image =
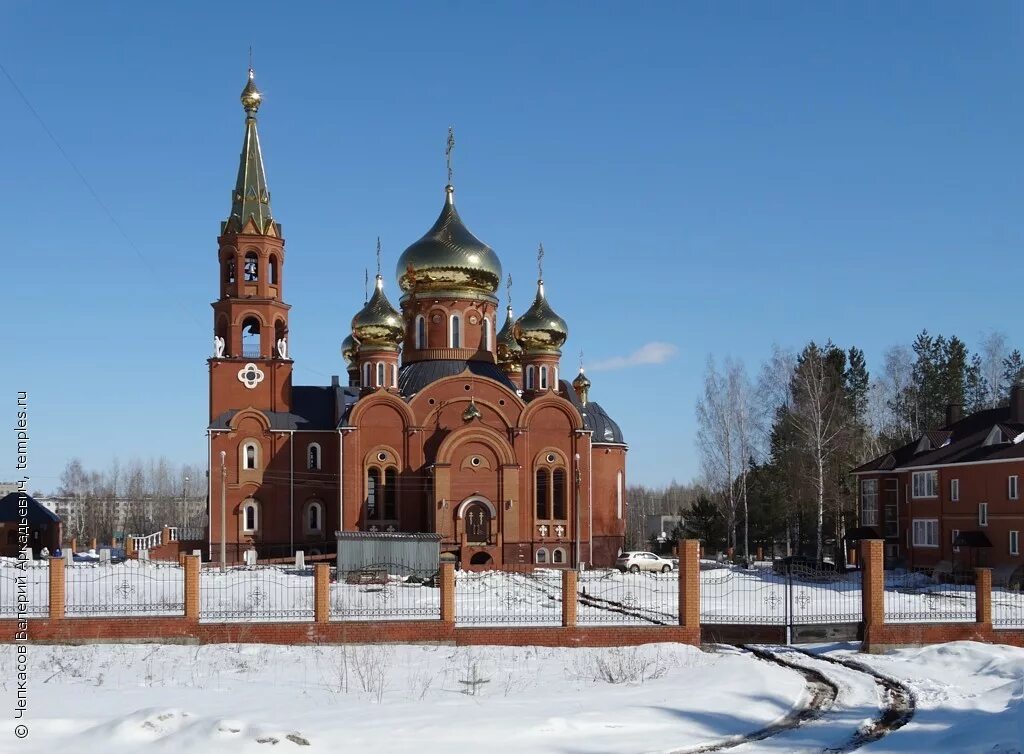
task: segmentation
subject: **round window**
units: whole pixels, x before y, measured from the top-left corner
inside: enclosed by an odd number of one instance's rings
[[[377,459],[380,461],[384,461],[387,460],[388,456],[386,452],[379,452],[377,455]]]
[[[475,457],[471,458],[471,464],[474,466],[479,466],[481,463],[481,459],[478,457]]]
[[[552,453],[549,453],[546,458],[547,462],[550,463],[554,463],[557,459],[556,455]]]

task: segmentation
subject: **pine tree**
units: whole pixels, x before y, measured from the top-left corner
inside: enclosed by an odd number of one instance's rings
[[[989,407],[990,387],[984,375],[981,355],[974,354],[965,374],[965,407],[967,413],[973,413]]]
[[[1006,405],[1009,397],[1009,389],[1017,382],[1024,378],[1024,358],[1018,349],[1014,349],[1003,361],[1003,381],[1006,391],[1001,400],[1002,405]]]

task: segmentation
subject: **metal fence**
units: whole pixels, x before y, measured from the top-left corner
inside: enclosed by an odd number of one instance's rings
[[[30,617],[47,616],[49,611],[49,572],[48,561],[16,561],[12,559],[5,559],[0,564],[0,616],[10,617],[19,615],[19,600],[22,606],[20,614]]]
[[[116,614],[161,616],[178,616],[184,614],[184,570],[179,564],[137,560],[129,560],[122,563],[74,563],[65,566],[65,613],[70,616],[102,616]]]
[[[993,586],[992,591],[992,623],[994,627],[1005,628],[1024,628],[1024,593],[1019,585],[1017,589]]]
[[[457,572],[455,582],[456,623],[462,625],[561,625],[562,604],[561,573],[555,570],[540,570],[528,572],[495,571]]]
[[[906,570],[889,571],[885,573],[884,609],[886,623],[973,622],[976,618],[976,596],[972,573],[958,576],[928,568],[915,568]]]
[[[838,568],[820,568],[812,566],[793,565],[783,571],[788,578],[788,608],[791,625],[858,623],[863,620],[862,572],[858,570],[843,571]]]
[[[770,566],[749,569],[728,565],[706,567],[703,563],[700,575],[700,619],[702,623],[715,624],[739,624],[786,625],[788,616],[788,578],[784,575],[775,574]]]
[[[578,576],[578,596],[577,621],[581,624],[609,624],[672,625],[678,623],[679,607],[678,599],[679,587],[679,574],[675,571],[660,573],[623,573],[617,570],[595,570],[581,572]]]
[[[330,620],[440,620],[440,592],[437,568],[420,568],[398,563],[383,563],[342,570],[332,569],[332,582],[330,586]]]
[[[200,575],[200,621],[311,621],[314,617],[314,580],[312,567],[300,568],[265,566],[231,567],[223,572],[217,569],[203,569]]]

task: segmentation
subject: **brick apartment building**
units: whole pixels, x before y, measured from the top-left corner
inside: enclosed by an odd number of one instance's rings
[[[852,470],[859,487],[861,536],[884,537],[886,561],[889,565],[933,566],[943,561],[966,567],[981,565],[997,568],[1023,565],[1021,535],[1024,530],[1024,502],[1021,498],[1021,481],[1024,476],[1024,386],[1017,384],[1012,388],[1009,406],[985,410],[963,417],[959,406],[949,406],[944,427],[924,432],[918,439]]]
[[[441,534],[443,557],[467,565],[612,563],[624,542],[626,445],[620,428],[589,395],[590,382],[581,370],[571,384],[560,378],[560,354],[569,332],[565,321],[554,312],[540,279],[532,306],[516,320],[509,304],[503,328],[498,329],[499,291],[503,278],[499,256],[469,231],[456,210],[450,170],[440,216],[423,237],[408,247],[397,261],[396,278],[402,293],[397,310],[389,301],[379,266],[372,294],[338,336],[349,379],[321,386],[292,385],[294,359],[288,348],[289,305],[284,294],[286,253],[281,224],[273,217],[256,124],[261,98],[251,73],[241,98],[246,113],[244,141],[230,215],[218,239],[218,299],[213,302],[214,356],[209,359],[210,552],[216,559],[223,531],[231,561],[252,547],[260,557],[281,557],[299,548],[313,554],[335,550],[335,531],[423,532]],[[333,270],[324,270],[325,294],[335,287]]]

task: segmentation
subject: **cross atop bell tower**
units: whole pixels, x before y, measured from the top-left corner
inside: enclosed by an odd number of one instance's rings
[[[281,226],[272,216],[269,190],[257,128],[257,113],[264,98],[255,83],[255,72],[250,65],[247,81],[240,98],[245,114],[245,129],[236,182],[232,194],[230,215],[222,224],[218,241],[219,299],[212,304],[214,311],[213,356],[210,360],[211,379],[210,406],[211,420],[228,410],[246,406],[269,411],[287,411],[291,400],[291,360],[288,347],[288,314],[290,306],[283,301],[283,279],[285,255]]]

